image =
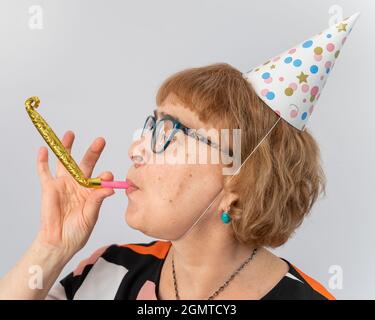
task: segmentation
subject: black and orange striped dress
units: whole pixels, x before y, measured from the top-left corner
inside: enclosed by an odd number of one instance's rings
[[[147,243],[139,243],[120,245],[114,244],[98,249],[88,258],[80,262],[76,269],[54,284],[47,296],[47,300],[53,299],[84,300],[98,299],[133,300],[157,300],[158,285],[163,264],[171,245],[170,241],[157,240]],[[264,296],[261,300],[278,299],[318,299],[331,300],[335,299],[321,284],[304,273],[288,261],[284,259],[289,266],[289,270],[279,282]]]

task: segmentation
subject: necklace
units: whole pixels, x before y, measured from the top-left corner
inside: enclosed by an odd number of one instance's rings
[[[257,248],[254,248],[251,255],[240,265],[240,267],[236,269],[220,288],[215,291],[207,300],[211,300],[217,296],[220,292],[224,290],[224,289],[229,283],[239,272],[244,266],[252,260],[255,255],[257,251]],[[174,263],[174,259],[173,252],[172,253],[172,262],[173,278],[174,282],[175,294],[177,300],[180,300],[179,293],[178,294],[176,275]]]

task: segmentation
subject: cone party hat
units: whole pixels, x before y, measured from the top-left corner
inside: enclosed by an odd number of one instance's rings
[[[356,13],[314,36],[269,60],[263,64],[252,69],[243,75],[251,84],[258,96],[275,112],[286,121],[299,130],[303,130],[320,96],[337,58],[340,54],[342,47],[351,31],[360,13]]]

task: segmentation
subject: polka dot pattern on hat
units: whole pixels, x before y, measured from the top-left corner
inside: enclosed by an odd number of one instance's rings
[[[252,85],[254,89],[261,99],[279,115],[296,128],[302,131],[305,126],[326,83],[328,77],[352,28],[360,13],[357,13],[332,26],[324,31],[310,38],[280,54],[248,72],[246,78]]]

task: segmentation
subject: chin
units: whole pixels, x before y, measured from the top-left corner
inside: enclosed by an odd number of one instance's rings
[[[139,218],[140,214],[136,211],[138,210],[132,210],[128,207],[125,213],[125,220],[126,222],[130,227],[134,229],[138,229],[139,225],[141,224],[139,220],[140,220]]]
[[[173,237],[167,236],[168,232],[164,232],[166,231],[160,229],[161,225],[160,224],[152,225],[151,226],[143,221],[141,217],[141,214],[135,211],[133,211],[127,210],[125,214],[125,220],[126,222],[132,229],[137,230],[141,232],[147,236],[152,238],[159,239],[169,240],[170,238],[173,239]]]
[[[146,228],[147,224],[144,218],[143,219],[143,214],[139,210],[135,210],[131,209],[128,207],[125,213],[125,220],[129,227],[130,227],[143,233],[148,235]]]

